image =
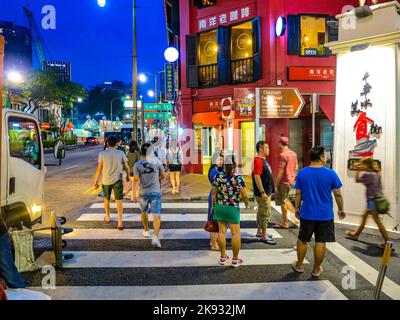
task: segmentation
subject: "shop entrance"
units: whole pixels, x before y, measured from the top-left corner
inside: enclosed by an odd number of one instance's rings
[[[240,122],[240,133],[241,137],[240,142],[241,143],[240,148],[240,167],[243,174],[250,174],[252,169],[252,161],[255,155],[255,122]]]

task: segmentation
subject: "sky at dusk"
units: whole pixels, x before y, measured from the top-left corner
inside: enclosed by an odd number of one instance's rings
[[[56,9],[56,30],[40,30],[54,60],[69,61],[72,65],[72,80],[82,84],[87,87],[105,81],[121,80],[127,83],[131,83],[132,76],[132,0],[106,0],[107,6],[101,9],[97,4],[97,0],[0,0],[0,20],[10,21],[20,25],[27,26],[26,20],[22,7],[27,4],[34,15],[40,27],[43,16],[41,12],[44,5],[53,5]],[[163,0],[137,0],[137,30],[138,52],[138,66],[139,72],[147,71],[153,73],[163,70],[164,64],[163,52],[167,46],[167,38]],[[143,90],[152,89],[154,85],[152,80]]]

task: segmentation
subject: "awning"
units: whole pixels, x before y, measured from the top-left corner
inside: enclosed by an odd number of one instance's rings
[[[335,105],[335,96],[326,96],[320,95],[319,98],[319,104],[321,109],[325,114],[332,124],[333,122],[334,124]]]

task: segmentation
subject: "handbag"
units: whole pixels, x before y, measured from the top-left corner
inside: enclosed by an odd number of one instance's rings
[[[390,209],[390,205],[389,202],[385,196],[374,197],[374,202],[376,211],[380,214],[386,214],[388,213]]]
[[[205,225],[204,228],[204,230],[211,233],[211,232],[215,233],[219,232],[219,230],[218,223],[215,221],[213,221],[214,209],[211,215],[211,220],[208,220]]]

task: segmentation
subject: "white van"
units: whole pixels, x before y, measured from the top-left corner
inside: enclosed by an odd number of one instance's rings
[[[1,137],[2,141],[1,164],[1,212],[8,226],[21,227],[21,221],[25,227],[31,228],[36,223],[41,223],[44,200],[44,181],[45,171],[43,150],[38,120],[34,115],[9,109],[2,109],[2,128]]]

